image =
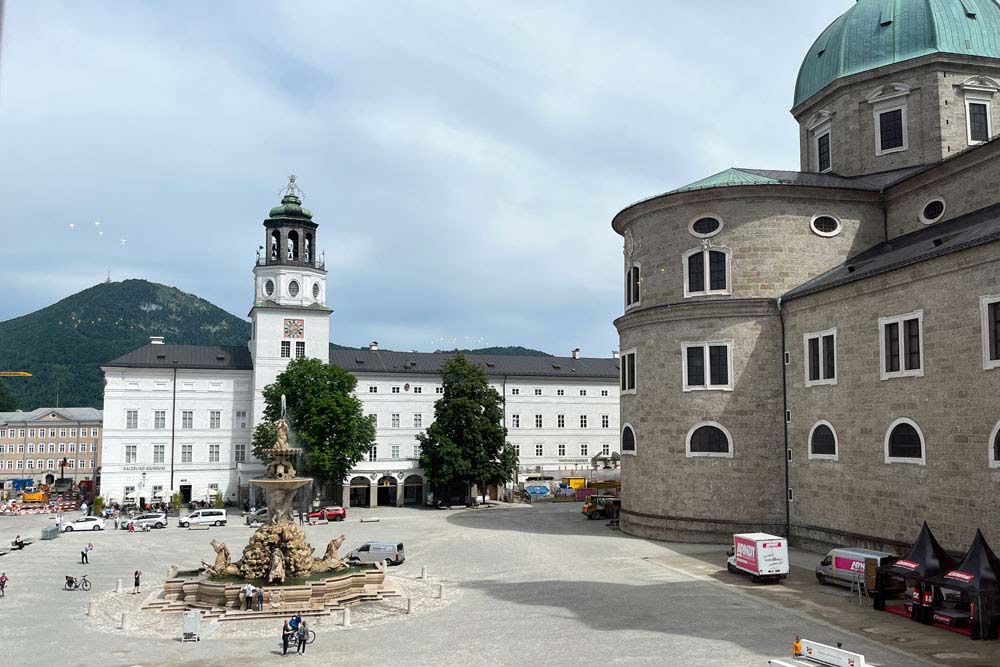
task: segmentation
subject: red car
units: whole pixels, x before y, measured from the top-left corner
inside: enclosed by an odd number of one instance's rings
[[[308,519],[313,520],[341,521],[346,519],[346,510],[340,506],[327,506],[319,509],[308,514]]]

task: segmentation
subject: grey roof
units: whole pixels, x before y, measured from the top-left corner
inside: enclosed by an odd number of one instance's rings
[[[792,290],[783,296],[785,300],[803,296],[887,272],[936,257],[995,241],[1000,241],[1000,203],[961,216],[949,221],[932,225],[879,244],[849,259],[842,264]]]
[[[28,412],[19,411],[11,412],[0,412],[0,424],[22,423],[38,421],[54,412],[68,421],[93,422],[102,422],[103,414],[101,410],[86,407],[82,408],[67,408],[63,407],[55,408],[42,407]]]
[[[161,344],[148,344],[102,365],[108,367],[208,369],[231,370],[252,370],[253,366],[248,346],[208,346]]]
[[[846,177],[830,173],[821,174],[817,173],[774,170],[750,169],[740,169],[749,173],[776,181],[780,184],[810,187],[824,187],[880,191],[892,185],[908,178],[929,167],[922,165],[860,176]]]
[[[562,377],[613,379],[619,376],[619,358],[589,358],[489,355],[465,354],[466,358],[472,363],[481,367],[488,376]],[[455,352],[401,352],[385,350],[344,350],[331,347],[329,363],[339,366],[352,373],[379,373],[429,375],[438,375],[443,363],[455,356]]]

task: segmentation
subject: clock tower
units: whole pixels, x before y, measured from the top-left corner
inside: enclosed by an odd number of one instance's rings
[[[265,230],[265,244],[259,249],[255,267],[254,304],[250,312],[252,335],[249,345],[254,367],[253,376],[254,399],[252,426],[261,421],[264,405],[261,391],[279,375],[293,358],[310,357],[329,361],[329,317],[332,311],[326,306],[326,277],[325,262],[317,257],[317,226],[310,211],[302,206],[302,191],[298,188],[292,175],[279,205],[271,209],[268,217],[263,223]]]

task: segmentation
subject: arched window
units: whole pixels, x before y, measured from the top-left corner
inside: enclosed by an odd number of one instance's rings
[[[294,260],[298,260],[299,256],[299,241],[298,232],[294,230],[288,232],[287,237],[287,259]]]
[[[621,450],[622,454],[636,455],[636,441],[634,431],[631,425],[627,424],[623,427],[621,439]]]
[[[990,460],[989,458],[990,467],[1000,467],[1000,421],[994,427],[989,438],[989,442]]]
[[[274,230],[271,234],[270,259],[275,260],[280,259],[281,243],[281,236],[280,231]]]
[[[726,428],[715,422],[703,422],[696,425],[688,432],[686,442],[686,452],[688,457],[701,456],[724,457],[733,458],[732,437]]]
[[[885,442],[885,463],[899,462],[925,464],[925,445],[922,433],[915,422],[907,418],[900,418],[892,423],[886,433]]]
[[[625,286],[626,308],[637,304],[640,302],[640,265],[633,265],[627,270],[625,278]]]
[[[306,233],[304,239],[304,262],[312,262],[312,255],[313,235],[310,233]]]
[[[838,459],[838,443],[836,434],[832,426],[829,422],[821,420],[813,426],[809,436],[809,458],[836,460]]]
[[[729,269],[729,250],[722,248],[698,248],[689,251],[684,254],[685,297],[716,294],[730,294]]]

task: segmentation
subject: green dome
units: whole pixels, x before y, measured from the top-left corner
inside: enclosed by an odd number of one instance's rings
[[[1000,58],[1000,7],[992,0],[860,0],[836,20],[822,33],[809,50],[801,66],[796,83],[794,102],[795,107],[839,78],[934,53],[945,53]]]
[[[301,200],[297,195],[289,193],[284,196],[281,201],[281,205],[272,208],[269,213],[269,218],[291,218],[311,220],[313,214],[307,209],[302,207]]]

